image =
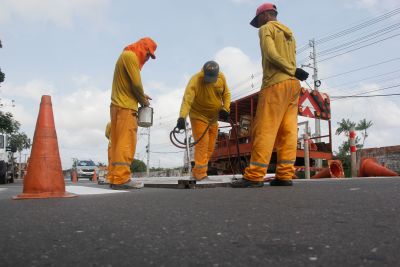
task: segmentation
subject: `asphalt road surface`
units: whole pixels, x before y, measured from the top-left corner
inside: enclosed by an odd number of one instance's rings
[[[101,186],[88,182],[82,182],[75,185],[68,184],[68,188],[80,194],[77,198],[65,199],[11,200],[12,196],[22,192],[22,184],[0,185],[0,266],[214,266],[400,266],[400,178],[388,178],[297,181],[293,187],[266,187],[254,189],[217,188],[199,189],[173,189],[147,188],[126,192],[110,191],[106,185]]]

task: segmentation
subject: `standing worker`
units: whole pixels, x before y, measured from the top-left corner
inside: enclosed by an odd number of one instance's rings
[[[207,178],[208,162],[215,148],[215,143],[218,132],[218,117],[225,121],[228,119],[230,108],[231,94],[226,82],[225,76],[220,72],[218,63],[214,61],[207,61],[204,65],[201,71],[193,76],[190,80],[187,86],[184,94],[179,116],[176,127],[181,130],[186,128],[186,116],[189,115],[191,123],[194,140],[199,142],[195,146],[194,157],[195,165],[192,171],[194,178],[198,181]]]
[[[120,55],[116,63],[112,87],[110,111],[111,119],[111,159],[109,172],[112,174],[109,176],[111,189],[135,189],[143,187],[143,184],[136,181],[131,180],[131,172],[130,167],[135,153],[137,138],[137,131],[138,125],[137,121],[138,103],[142,106],[149,106],[151,98],[145,94],[142,85],[140,71],[149,58],[155,59],[155,51],[158,45],[150,38],[146,37],[138,41],[127,46]]]
[[[276,178],[270,182],[270,186],[291,186],[295,170],[294,165],[296,158],[297,134],[297,121],[298,101],[300,90],[300,81],[308,79],[308,72],[296,67],[296,46],[294,37],[292,32],[288,27],[277,21],[277,9],[275,5],[270,3],[264,3],[256,10],[256,15],[250,24],[259,29],[259,34],[262,59],[263,75],[262,84],[252,131],[252,150],[250,164],[245,170],[243,178],[232,183],[232,187],[262,187],[264,178],[266,174],[273,149],[275,144],[277,151]]]

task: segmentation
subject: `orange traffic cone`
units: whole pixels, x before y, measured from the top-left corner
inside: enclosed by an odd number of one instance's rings
[[[397,173],[377,163],[376,159],[372,158],[363,158],[361,161],[360,168],[358,174],[359,177],[369,177],[384,176],[382,177],[389,176],[400,176]]]
[[[46,95],[42,96],[42,97],[37,121],[35,131],[29,164],[23,186],[23,193],[12,198],[16,199],[47,198],[75,197],[75,195],[65,192],[65,183],[62,171],[57,139],[52,108],[51,97]]]
[[[97,176],[96,171],[95,169],[93,173],[92,180],[93,182],[97,182]]]
[[[344,170],[343,168],[340,160],[328,160],[328,168],[325,168],[310,178],[313,178],[311,179],[326,178],[344,178]]]
[[[71,170],[71,180],[73,183],[77,183],[78,181],[77,174],[76,170]]]

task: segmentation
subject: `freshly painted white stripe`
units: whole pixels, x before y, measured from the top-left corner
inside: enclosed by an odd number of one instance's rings
[[[4,191],[8,189],[7,188],[0,188],[0,191]]]
[[[119,193],[127,192],[129,191],[119,190],[106,189],[90,187],[80,186],[66,186],[66,191],[74,194],[81,195],[91,195],[100,194]]]

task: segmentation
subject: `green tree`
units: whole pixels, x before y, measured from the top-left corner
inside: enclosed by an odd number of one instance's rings
[[[350,151],[350,142],[349,137],[351,128],[354,127],[356,131],[362,131],[361,134],[363,138],[362,144],[360,144],[361,139],[356,135],[355,142],[357,149],[361,149],[364,146],[365,140],[368,136],[367,130],[373,125],[372,121],[368,121],[365,119],[360,120],[358,123],[353,122],[348,119],[343,119],[338,123],[338,127],[336,131],[336,135],[340,135],[343,134],[347,137],[345,141],[338,147],[338,152],[335,153],[335,158],[340,159],[342,162],[346,173],[348,173],[350,169],[351,156]]]
[[[10,145],[12,152],[22,152],[22,150],[27,149],[29,149],[31,146],[31,141],[27,136],[26,134],[22,132],[18,132],[18,133],[11,134],[10,138],[9,139]]]
[[[0,83],[4,82],[5,76],[5,74],[1,71],[1,67],[0,70]],[[0,39],[0,48],[2,48],[2,44]]]
[[[147,168],[145,163],[142,161],[138,159],[134,159],[132,163],[131,164],[131,172],[145,172]]]
[[[355,128],[357,131],[361,131],[361,134],[363,138],[362,144],[362,148],[364,146],[365,140],[368,136],[367,130],[373,125],[372,121],[368,121],[365,119],[363,119],[359,121]]]
[[[7,134],[11,135],[12,134],[18,131],[20,127],[20,123],[14,119],[13,115],[12,114],[8,112],[4,113],[5,112],[0,111],[0,133]]]
[[[338,127],[336,131],[336,135],[340,135],[340,134],[344,133],[346,137],[349,137],[349,133],[351,129],[351,128],[356,126],[356,123],[351,121],[348,119],[343,119],[339,122],[338,123]]]

